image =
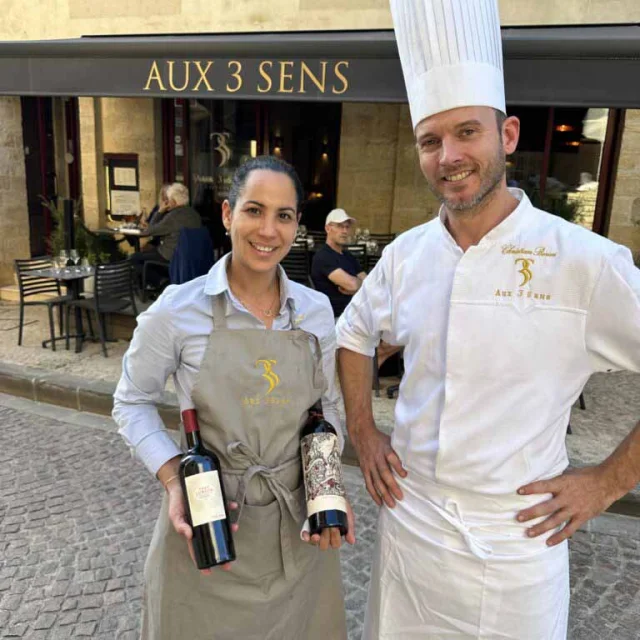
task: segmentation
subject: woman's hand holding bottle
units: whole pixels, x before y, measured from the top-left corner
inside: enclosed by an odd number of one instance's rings
[[[335,549],[339,549],[342,544],[342,537],[340,533],[340,529],[336,527],[332,527],[323,530],[320,534],[310,535],[309,531],[305,531],[301,534],[304,541],[318,547],[323,551],[330,548]],[[356,542],[355,533],[355,517],[348,499],[346,502],[347,512],[348,530],[345,536],[345,541],[353,546]]]
[[[180,482],[176,481],[170,482],[167,487],[167,491],[169,500],[168,511],[169,518],[176,532],[185,538],[192,561],[196,564],[195,557],[192,544],[193,532],[187,520],[185,499]],[[224,570],[230,570],[232,563],[226,563],[219,566]],[[230,510],[236,510],[239,506],[234,502],[230,502],[229,505]],[[210,575],[213,569],[204,569],[200,571],[204,575]],[[232,524],[231,527],[233,533],[237,532],[238,528],[238,524]]]

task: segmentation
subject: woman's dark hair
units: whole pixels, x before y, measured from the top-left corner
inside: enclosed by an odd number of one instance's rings
[[[293,167],[278,157],[265,155],[250,159],[240,166],[234,173],[228,196],[228,200],[232,210],[234,209],[250,174],[256,170],[266,170],[284,174],[290,178],[294,186],[296,194],[296,208],[298,213],[301,209],[304,198],[304,190],[298,174]]]

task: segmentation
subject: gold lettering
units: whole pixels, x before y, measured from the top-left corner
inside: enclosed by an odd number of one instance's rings
[[[227,92],[234,93],[240,90],[243,84],[243,80],[241,75],[242,68],[242,64],[238,61],[233,60],[228,63],[228,67],[230,71],[232,65],[236,66],[235,72],[231,72],[232,77],[237,80],[237,85],[235,88],[231,88],[230,84],[227,84]]]
[[[501,293],[499,289],[497,289],[494,295],[494,296],[499,297],[500,297]]]
[[[273,66],[273,62],[268,60],[260,63],[259,68],[259,72],[262,77],[268,82],[266,88],[262,88],[262,87],[258,85],[257,90],[260,93],[266,93],[272,90],[272,80],[265,70],[265,66],[269,65],[270,70]]]
[[[300,89],[299,93],[306,93],[305,88],[305,76],[306,74],[309,78],[322,93],[325,93],[326,79],[326,71],[327,61],[321,61],[322,73],[322,80],[320,81],[313,73],[304,61],[301,64]]]
[[[189,86],[190,65],[190,61],[183,61],[185,69],[185,78],[184,83],[182,87],[176,87],[174,83],[174,67],[175,61],[167,61],[169,69],[169,84],[171,89],[177,92],[182,92]]]
[[[280,61],[280,85],[278,93],[293,93],[294,89],[292,87],[288,89],[285,88],[285,80],[293,80],[293,74],[284,72],[288,68],[292,68],[294,64],[292,61]]]
[[[207,86],[207,91],[213,92],[214,90],[209,83],[206,75],[209,70],[214,63],[213,61],[208,61],[206,66],[203,70],[201,61],[194,61],[195,64],[200,74],[200,78],[196,84],[193,88],[194,91],[198,91],[201,84],[203,83]]]
[[[150,90],[150,86],[152,81],[156,81],[158,85],[159,90],[166,91],[166,88],[163,84],[161,74],[158,65],[157,61],[154,60],[152,64],[147,82],[143,90]]]
[[[335,86],[332,88],[332,92],[337,95],[345,93],[349,89],[349,84],[347,79],[340,71],[340,67],[344,65],[347,70],[349,66],[349,61],[340,61],[334,66],[334,71],[337,77],[342,81],[343,87],[341,90],[337,90]]]

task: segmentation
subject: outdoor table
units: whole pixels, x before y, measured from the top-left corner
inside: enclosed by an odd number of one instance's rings
[[[146,229],[125,227],[106,227],[97,229],[93,233],[112,236],[119,235],[125,236],[131,243],[135,252],[140,252],[140,237],[148,237],[149,235]]]
[[[82,284],[83,280],[93,275],[95,271],[93,267],[66,267],[61,269],[53,268],[47,268],[30,271],[30,275],[38,276],[57,280],[63,283],[72,300],[80,299],[82,291]],[[80,308],[76,306],[75,311],[76,334],[67,336],[75,339],[76,344],[75,349],[76,353],[80,352],[84,334],[78,333],[78,329],[81,325]],[[57,340],[67,339],[66,332],[65,335],[51,339],[42,341],[42,347],[47,348],[50,342]],[[65,327],[65,333],[69,328]]]

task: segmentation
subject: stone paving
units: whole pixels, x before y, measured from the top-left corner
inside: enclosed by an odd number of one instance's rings
[[[24,638],[30,640],[54,640],[79,636],[104,640],[133,640],[138,637],[144,559],[161,498],[161,487],[129,454],[109,419],[0,395],[0,596],[0,638]],[[572,579],[571,640],[637,640],[640,627],[640,527],[635,519],[609,515],[625,525],[608,533],[577,532],[571,546]],[[360,640],[377,510],[367,495],[357,468],[346,468],[347,483],[357,519],[357,545],[342,552],[349,640]],[[599,530],[609,531],[606,517]]]

